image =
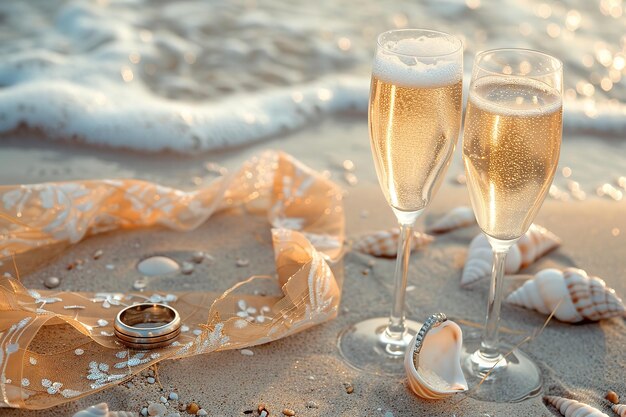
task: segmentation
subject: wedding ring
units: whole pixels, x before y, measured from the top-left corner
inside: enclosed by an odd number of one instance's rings
[[[421,350],[423,341],[429,331],[433,328],[437,327],[446,321],[448,319],[444,313],[437,313],[430,316],[425,322],[416,336],[415,343],[413,350],[413,361],[416,369],[418,369],[419,359],[419,354]]]
[[[130,306],[121,310],[116,317],[114,325],[114,332],[119,341],[129,347],[139,349],[152,349],[165,346],[171,344],[180,334],[181,321],[178,312],[173,308],[164,304],[150,303],[143,303]]]

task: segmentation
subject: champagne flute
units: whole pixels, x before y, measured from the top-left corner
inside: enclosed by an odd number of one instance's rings
[[[486,380],[469,394],[483,400],[496,402],[519,401],[539,393],[542,384],[539,369],[529,357],[517,349],[499,342],[498,335],[505,258],[510,248],[529,228],[544,200],[551,184],[558,164],[562,131],[562,64],[558,59],[540,52],[521,49],[498,49],[476,54],[464,126],[463,157],[470,198],[477,221],[492,246],[493,254],[493,267],[485,327],[481,337],[465,338],[464,365],[470,387],[477,384],[486,376]]]
[[[436,192],[447,169],[459,135],[462,107],[462,65],[463,53],[462,42],[456,37],[440,32],[416,29],[388,31],[379,35],[372,73],[368,118],[373,159],[381,188],[399,223],[400,232],[394,280],[394,300],[389,317],[374,318],[357,323],[341,333],[338,343],[341,353],[347,362],[358,369],[374,373],[397,374],[403,372],[402,358],[413,336],[422,327],[419,323],[405,320],[405,297],[411,240],[415,222]]]

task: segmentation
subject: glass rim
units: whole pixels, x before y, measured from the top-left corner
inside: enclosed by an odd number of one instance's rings
[[[539,76],[545,76],[557,73],[558,72],[562,72],[563,68],[563,62],[554,56],[544,52],[527,48],[495,48],[478,52],[475,54],[473,66],[479,68],[483,71],[496,76],[508,76],[508,75],[488,69],[481,65],[482,60],[480,58],[487,54],[499,52],[524,52],[539,56],[545,57],[557,63],[557,67],[543,73]],[[519,75],[521,78],[529,75]]]
[[[405,28],[403,29],[393,29],[382,32],[377,37],[377,46],[387,52],[394,55],[413,58],[418,57],[444,57],[458,53],[463,47],[463,42],[460,37],[444,32],[436,30],[415,28]],[[404,32],[406,33],[411,32],[418,32],[436,34],[452,39],[456,42],[450,44],[456,44],[456,48],[451,52],[439,54],[406,54],[393,51],[383,45],[381,41],[384,35],[392,33],[401,33]]]

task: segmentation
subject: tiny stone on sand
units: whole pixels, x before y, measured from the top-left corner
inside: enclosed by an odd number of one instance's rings
[[[306,404],[306,405],[307,408],[311,408],[315,409],[319,408],[318,404],[316,402],[312,401],[308,401]]]
[[[255,353],[251,350],[247,349],[241,349],[240,351],[241,355],[248,356],[253,356],[254,354]]]
[[[240,267],[245,267],[249,265],[249,261],[250,260],[246,259],[239,258],[236,263],[237,266]]]
[[[149,377],[148,376],[147,381],[150,384],[154,384],[155,382],[155,378],[153,377]]]
[[[50,276],[52,277],[48,277],[44,280],[44,284],[47,288],[51,289],[55,288],[59,286],[61,281],[60,280],[58,277]]]
[[[162,404],[156,403],[150,403],[147,409],[149,417],[150,416],[164,416],[167,411],[166,407]]]

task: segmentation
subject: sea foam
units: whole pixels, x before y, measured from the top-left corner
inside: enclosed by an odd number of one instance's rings
[[[95,2],[88,0],[49,0],[45,2],[0,2],[0,13],[3,17],[0,36],[0,135],[9,136],[19,129],[34,129],[50,140],[73,140],[90,144],[147,151],[173,150],[184,154],[243,145],[301,128],[326,116],[348,111],[366,114],[369,91],[368,63],[373,39],[361,30],[382,12],[374,2],[348,17],[334,11],[335,4],[309,6],[306,1],[288,8],[267,6],[277,2],[270,0],[261,7],[247,7],[231,2],[216,2],[209,9],[204,1],[190,0],[157,7],[147,0],[111,0]],[[564,126],[566,130],[609,134],[622,138],[626,127],[626,107],[624,103],[585,101],[564,101]],[[445,59],[398,60],[394,55],[383,55],[373,63],[374,74],[411,85],[428,86],[461,76],[461,66]],[[566,70],[580,59],[578,48],[562,48],[560,56],[565,58],[566,74],[576,82],[576,72]],[[512,11],[502,11],[503,16],[523,16],[534,19],[532,9],[514,2],[507,2]],[[424,54],[421,43],[409,42],[396,45],[397,51],[406,55]],[[411,8],[419,15],[430,16],[440,9],[424,8],[416,1]],[[540,48],[547,39],[539,36],[525,40]],[[589,39],[599,36],[583,28],[576,33]],[[334,34],[320,33],[320,27],[335,27]],[[480,20],[470,20],[467,27],[480,27]],[[498,33],[507,40],[509,24]],[[471,57],[473,43],[468,41],[466,55]],[[383,30],[384,17],[375,30]],[[348,70],[362,76],[346,76]],[[316,17],[302,10],[315,10]]]

